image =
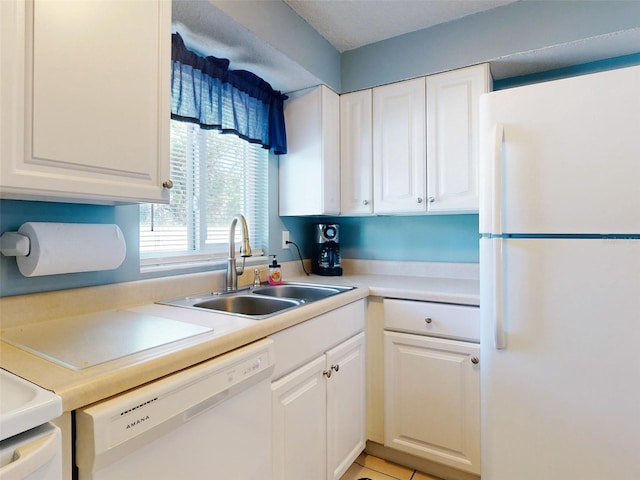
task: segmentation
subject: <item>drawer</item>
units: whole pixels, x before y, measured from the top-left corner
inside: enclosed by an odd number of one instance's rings
[[[403,300],[384,298],[384,329],[425,335],[458,339],[476,342],[480,341],[480,319],[478,307]]]
[[[274,347],[276,363],[273,380],[277,379],[310,361],[347,339],[365,330],[366,300],[363,299],[346,305],[274,334],[268,337],[274,341]]]

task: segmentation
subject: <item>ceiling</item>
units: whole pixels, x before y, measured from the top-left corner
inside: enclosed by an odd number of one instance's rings
[[[407,33],[419,30],[511,3],[518,0],[284,0],[293,10],[326,39],[341,53],[349,50]]]

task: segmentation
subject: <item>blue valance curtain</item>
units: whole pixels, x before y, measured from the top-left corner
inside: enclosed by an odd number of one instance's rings
[[[287,97],[274,89],[265,81],[251,72],[229,69],[229,60],[211,56],[204,58],[187,49],[180,35],[176,33],[172,37],[171,119],[196,123],[203,129],[215,129],[225,133],[233,133],[252,143],[257,143],[279,155],[287,153],[283,103]]]

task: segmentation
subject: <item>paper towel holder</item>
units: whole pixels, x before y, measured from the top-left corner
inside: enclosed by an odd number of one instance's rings
[[[5,256],[10,256],[14,257],[21,256],[27,256],[30,251],[30,238],[17,232],[4,232],[0,237],[0,252]]]
[[[26,222],[20,226],[17,232],[6,232],[0,235],[0,251],[3,255],[15,257],[18,269],[23,276],[27,277],[111,270],[118,268],[126,258],[126,242],[118,224],[63,223],[49,222]]]

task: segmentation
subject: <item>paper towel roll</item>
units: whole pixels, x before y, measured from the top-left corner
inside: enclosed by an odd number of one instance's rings
[[[126,253],[126,245],[122,232],[116,224],[90,224],[68,223],[28,222],[19,227],[18,233],[30,237],[30,251],[28,255],[16,257],[18,267],[23,276],[27,277],[114,269],[120,266],[124,260]]]

